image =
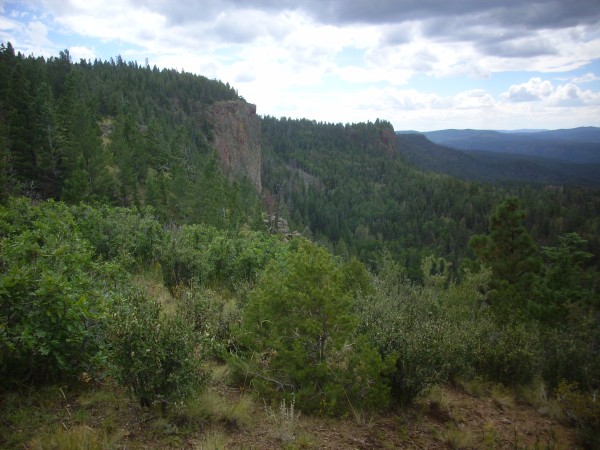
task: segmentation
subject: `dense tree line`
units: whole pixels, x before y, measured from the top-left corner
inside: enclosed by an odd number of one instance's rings
[[[47,59],[16,53],[9,43],[0,47],[0,140],[2,147],[0,158],[0,181],[3,195],[26,195],[33,198],[55,198],[73,203],[81,201],[127,206],[152,205],[162,219],[180,222],[238,222],[244,214],[255,214],[255,194],[243,184],[230,185],[221,172],[210,143],[212,136],[206,109],[214,101],[239,99],[237,92],[227,84],[187,73],[124,62],[120,57],[110,61],[72,61],[67,50]]]
[[[456,268],[469,253],[467,243],[472,234],[486,231],[489,212],[506,197],[512,195],[518,196],[528,213],[525,222],[535,239],[545,245],[556,244],[559,235],[576,230],[588,241],[592,252],[597,255],[600,248],[597,218],[600,214],[600,192],[596,189],[588,188],[520,185],[516,184],[494,185],[463,181],[447,176],[417,170],[405,160],[396,145],[406,145],[404,141],[398,144],[389,137],[394,135],[391,125],[383,121],[365,124],[331,124],[305,120],[265,117],[263,123],[265,162],[263,180],[266,190],[276,198],[280,209],[301,232],[307,228],[317,241],[324,243],[339,255],[354,255],[371,264],[382,249],[387,248],[400,261],[417,271],[422,257],[431,254],[445,256]]]

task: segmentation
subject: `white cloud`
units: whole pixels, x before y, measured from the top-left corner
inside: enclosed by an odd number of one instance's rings
[[[454,96],[453,101],[453,107],[460,109],[475,109],[479,110],[483,108],[495,108],[496,102],[490,94],[484,90],[480,89],[470,90],[462,92]]]
[[[550,97],[551,102],[559,106],[569,106],[592,105],[600,105],[600,93],[594,92],[590,90],[583,90],[578,86],[572,83],[568,83],[564,85],[558,86]]]
[[[600,77],[596,76],[593,72],[589,72],[580,77],[573,78],[572,81],[573,83],[580,84],[596,81],[600,80]]]
[[[528,82],[511,86],[501,97],[505,100],[511,102],[523,102],[538,101],[548,97],[552,94],[554,89],[551,82],[537,77],[530,79]]]
[[[549,81],[536,77],[530,79],[528,82],[512,86],[500,96],[503,100],[509,103],[520,102],[536,102],[544,105],[560,107],[563,106],[569,106],[600,105],[600,93],[589,90],[582,90],[578,85],[571,82],[561,85],[555,86]]]
[[[78,61],[81,59],[90,60],[94,60],[97,56],[96,52],[93,50],[83,46],[73,46],[69,48],[69,53],[74,61]]]

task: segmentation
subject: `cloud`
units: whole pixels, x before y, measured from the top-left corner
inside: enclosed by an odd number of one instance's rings
[[[580,77],[576,77],[572,79],[572,82],[577,84],[581,84],[600,80],[600,77],[591,72],[589,72]]]
[[[600,93],[589,90],[582,90],[578,85],[571,82],[561,85],[555,86],[549,81],[536,77],[530,79],[528,82],[511,86],[508,90],[501,95],[502,99],[509,103],[520,102],[542,102],[549,106],[561,107],[568,106],[572,107],[588,105],[600,105]]]
[[[572,83],[567,83],[556,88],[550,98],[550,101],[557,106],[572,106],[595,105],[600,105],[600,93],[594,92],[590,90],[583,90],[578,86]]]
[[[81,59],[89,60],[93,60],[97,58],[97,55],[95,51],[86,47],[82,46],[73,46],[69,48],[69,53],[74,61],[78,61]]]
[[[476,89],[474,90],[468,90],[455,95],[453,99],[453,107],[460,109],[475,109],[480,110],[483,108],[492,108],[496,106],[496,102],[492,96],[486,91],[482,89]]]
[[[509,102],[523,102],[538,101],[548,97],[553,93],[554,89],[551,82],[537,77],[530,79],[528,82],[511,86],[506,92],[501,95],[503,99]]]

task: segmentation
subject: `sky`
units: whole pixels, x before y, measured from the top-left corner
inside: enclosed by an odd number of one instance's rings
[[[68,49],[74,61],[116,58],[181,70],[228,82],[249,102],[256,104],[258,114],[279,117],[303,118],[336,123],[389,120],[396,130],[481,129],[553,129],[600,125],[600,6],[597,0],[293,0],[0,0],[0,40],[26,55],[57,56],[60,50]]]

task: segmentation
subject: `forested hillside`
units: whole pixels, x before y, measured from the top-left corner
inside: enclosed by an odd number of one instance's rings
[[[264,448],[424,447],[483,448],[533,446],[598,447],[600,411],[595,395],[600,385],[600,310],[598,260],[600,253],[600,196],[597,189],[562,186],[502,185],[465,181],[419,169],[410,163],[390,123],[383,121],[343,125],[264,116],[260,122],[231,86],[191,74],[116,61],[72,62],[67,52],[50,59],[16,54],[8,43],[0,54],[0,448],[76,448],[83,441],[90,448],[222,448],[228,445]],[[246,161],[263,169],[249,178],[226,170],[242,165],[231,147],[251,139]],[[495,421],[469,420],[448,398],[486,409]],[[351,421],[370,441],[351,442],[348,433],[329,432]],[[514,426],[508,418],[534,416],[528,428]]]
[[[600,129],[596,127],[582,127],[568,130],[537,131],[525,132],[504,132],[489,130],[442,130],[423,133],[433,142],[453,148],[464,150],[487,151],[501,153],[509,153],[542,157],[577,163],[600,163]]]
[[[600,198],[596,189],[522,184],[493,185],[466,181],[417,169],[409,163],[407,155],[421,151],[419,137],[395,140],[393,127],[387,122],[348,125],[319,123],[308,120],[295,120],[266,117],[263,121],[264,187],[276,198],[282,214],[291,218],[293,226],[302,231],[307,227],[318,242],[326,243],[338,256],[356,255],[366,263],[372,262],[383,249],[387,249],[405,265],[417,269],[423,256],[434,254],[448,258],[456,268],[468,253],[467,242],[472,234],[486,231],[488,213],[506,196],[517,195],[528,213],[526,219],[527,226],[540,244],[553,244],[561,233],[576,230],[589,241],[595,255],[599,247],[597,218],[600,214]]]
[[[33,198],[53,198],[75,203],[82,201],[128,206],[152,205],[163,220],[178,222],[202,222],[222,225],[228,221],[246,220],[248,214],[255,214],[256,196],[242,181],[230,186],[220,170],[214,150],[211,146],[212,134],[207,107],[217,101],[240,99],[235,90],[222,82],[172,70],[160,70],[121,60],[72,62],[67,50],[54,59],[15,54],[10,43],[0,48],[0,100],[2,107],[0,122],[1,159],[0,182],[3,197],[10,195],[26,195]],[[228,215],[242,214],[242,219]]]
[[[548,158],[523,154],[468,150],[459,150],[431,142],[425,135],[418,133],[399,133],[398,138],[400,151],[410,163],[423,170],[445,174],[462,179],[483,182],[487,182],[538,185],[600,186],[600,163],[574,163]]]

